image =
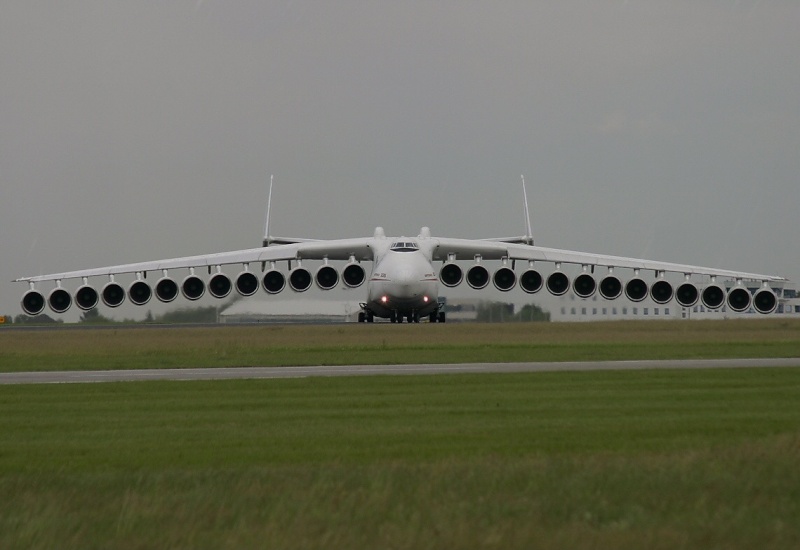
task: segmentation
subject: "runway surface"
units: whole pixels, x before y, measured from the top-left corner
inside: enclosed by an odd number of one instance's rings
[[[425,364],[272,367],[197,368],[173,369],[26,372],[0,373],[0,385],[23,384],[113,382],[159,380],[186,380],[263,379],[345,376],[404,375],[423,375],[465,373],[505,373],[571,371],[669,369],[753,368],[762,367],[800,367],[800,358],[778,359],[757,358],[751,359],[634,361],[503,363]]]

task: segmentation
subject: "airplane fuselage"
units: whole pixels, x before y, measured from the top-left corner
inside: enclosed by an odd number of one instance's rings
[[[381,318],[407,318],[416,319],[438,311],[438,277],[429,252],[415,239],[404,239],[394,242],[384,250],[377,250],[368,287],[367,310]]]

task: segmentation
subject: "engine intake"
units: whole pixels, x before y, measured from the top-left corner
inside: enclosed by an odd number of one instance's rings
[[[318,287],[323,290],[330,290],[336,287],[339,281],[339,275],[336,269],[329,265],[322,265],[316,272],[315,277],[315,281]]]
[[[601,280],[599,290],[601,296],[605,299],[610,300],[614,300],[618,298],[622,295],[623,289],[622,283],[620,279],[612,275],[608,275]]]
[[[172,279],[168,277],[163,277],[158,280],[155,286],[155,293],[158,300],[162,302],[167,303],[174,301],[177,297],[179,290],[177,283]]]
[[[482,265],[476,264],[469,268],[467,272],[467,281],[470,287],[477,290],[483,289],[488,285],[490,278],[488,270]]]
[[[742,286],[736,286],[729,291],[727,298],[728,307],[735,312],[743,312],[749,309],[752,301],[752,297],[749,291]]]
[[[286,277],[279,271],[275,269],[271,269],[264,274],[262,281],[263,286],[266,292],[270,294],[276,294],[281,292],[285,288],[286,282]]]
[[[54,313],[64,313],[71,307],[72,299],[69,293],[64,288],[57,287],[51,291],[48,297],[48,304]]]
[[[125,298],[125,292],[120,284],[112,281],[106,284],[101,291],[101,297],[104,304],[109,307],[114,308],[120,306],[123,302]]]
[[[544,281],[540,273],[533,269],[527,269],[520,277],[520,286],[526,293],[533,294],[539,292],[543,286]]]
[[[87,311],[96,307],[99,302],[99,294],[94,288],[88,285],[83,285],[75,292],[75,299],[76,305],[82,310]]]
[[[463,272],[460,266],[451,262],[452,263],[447,263],[442,266],[439,276],[440,280],[444,286],[451,288],[458,286],[463,281]]]
[[[350,263],[343,269],[342,276],[343,280],[346,286],[350,288],[356,288],[362,285],[366,279],[366,274],[364,269],[359,263]]]
[[[312,275],[308,270],[302,267],[296,267],[289,273],[289,284],[293,291],[300,292],[304,292],[310,288],[312,281]]]
[[[230,278],[225,273],[216,273],[210,278],[208,285],[210,294],[215,298],[221,299],[227,297],[231,292],[233,284]]]
[[[648,286],[646,282],[639,277],[632,279],[625,285],[625,294],[628,299],[633,302],[640,302],[644,300],[648,293]]]
[[[692,307],[699,301],[700,295],[698,288],[693,284],[689,282],[683,283],[677,288],[675,296],[678,304],[683,307]]]
[[[563,272],[555,271],[548,276],[546,285],[549,292],[555,296],[562,296],[569,290],[570,286],[568,277]]]
[[[149,285],[142,280],[137,280],[132,283],[129,288],[128,293],[130,301],[135,305],[139,306],[144,305],[149,302],[152,296],[152,291]]]
[[[716,284],[712,284],[703,289],[701,296],[701,301],[704,306],[709,309],[717,309],[721,307],[725,300],[725,292],[723,288]]]
[[[573,290],[576,295],[581,298],[590,298],[596,291],[597,285],[594,277],[587,273],[582,273],[575,278],[573,282]]]
[[[768,314],[774,312],[777,308],[778,303],[777,298],[773,290],[769,288],[763,288],[757,291],[753,299],[753,305],[757,312],[764,314]]]
[[[197,276],[192,274],[185,277],[181,285],[181,291],[185,298],[191,301],[195,301],[201,298],[205,292],[205,282]]]
[[[31,289],[24,294],[21,303],[21,307],[26,314],[30,316],[35,316],[41,314],[45,306],[45,299],[42,293],[36,290]]]
[[[499,290],[505,292],[510,291],[516,284],[516,276],[513,270],[506,266],[504,266],[495,271],[493,278],[493,285]]]
[[[658,280],[651,286],[650,293],[651,299],[658,304],[666,304],[672,300],[674,291],[672,284],[665,280]]]
[[[251,296],[256,293],[259,287],[259,282],[257,277],[252,273],[248,271],[243,271],[237,275],[235,283],[237,292],[242,296]]]

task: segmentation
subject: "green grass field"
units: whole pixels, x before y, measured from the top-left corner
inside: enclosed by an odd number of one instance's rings
[[[308,325],[278,325],[206,328],[69,329],[42,331],[0,330],[0,371],[165,368],[237,366],[275,366],[341,364],[373,364],[544,361],[764,357],[800,357],[800,320],[760,319],[719,321],[651,321],[643,322],[393,325],[389,324],[316,326]]]
[[[800,368],[679,371],[582,372],[195,382],[154,382],[0,387],[0,548],[644,548],[793,548],[800,542]],[[542,355],[570,357],[601,349],[608,358],[656,352],[652,346],[680,356],[798,355],[798,323],[737,321],[732,323],[610,323],[597,325],[473,326],[445,326],[313,327],[304,333],[295,327],[192,330],[73,331],[0,333],[3,369],[50,368],[62,361],[70,368],[109,368],[149,363],[190,366],[195,357],[214,356],[204,365],[301,364],[323,356],[331,362],[359,362],[346,357],[387,357],[383,362],[403,362],[405,356],[474,357],[484,348],[530,361]],[[46,351],[43,343],[60,342],[60,351]],[[291,354],[293,345],[310,354],[310,358]],[[28,351],[17,341],[36,342]]]

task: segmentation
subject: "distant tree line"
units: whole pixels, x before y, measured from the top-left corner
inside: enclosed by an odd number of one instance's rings
[[[516,313],[514,303],[492,302],[481,302],[477,309],[477,316],[476,320],[479,322],[550,322],[550,313],[546,311],[534,304],[529,304],[524,306]]]

